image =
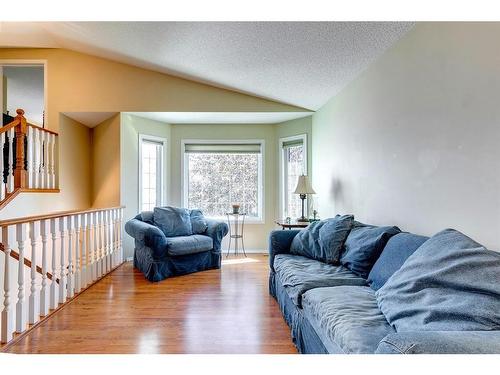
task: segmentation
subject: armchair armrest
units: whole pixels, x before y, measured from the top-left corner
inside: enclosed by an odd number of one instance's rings
[[[388,335],[380,342],[376,351],[377,354],[479,354],[500,353],[500,331],[421,331],[419,332],[402,332]]]
[[[127,222],[125,226],[125,231],[132,237],[137,241],[152,249],[155,257],[160,257],[166,253],[167,243],[167,239],[165,235],[159,228],[155,226],[139,220],[135,218]]]
[[[274,259],[277,254],[285,254],[289,253],[290,247],[294,237],[301,231],[299,230],[275,230],[270,233],[269,240],[269,257],[270,267],[274,272]]]
[[[214,251],[220,252],[222,239],[227,235],[229,229],[227,224],[224,222],[211,219],[206,219],[207,225],[206,235],[211,237],[213,241],[213,245]]]

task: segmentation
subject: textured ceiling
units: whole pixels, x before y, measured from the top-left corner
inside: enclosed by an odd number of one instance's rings
[[[62,23],[51,22],[40,24],[40,32],[45,32],[48,36],[39,39],[57,46],[108,58],[255,95],[312,110],[316,110],[337,93],[413,26],[413,23],[399,22],[66,22]]]

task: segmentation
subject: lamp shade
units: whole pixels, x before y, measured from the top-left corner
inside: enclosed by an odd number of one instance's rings
[[[296,194],[316,194],[316,193],[312,187],[310,181],[306,175],[303,175],[299,176],[298,181],[296,188],[294,192]]]

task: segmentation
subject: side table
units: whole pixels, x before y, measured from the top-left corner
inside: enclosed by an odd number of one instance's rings
[[[229,241],[226,259],[229,255],[231,247],[231,241],[233,238],[235,243],[234,248],[234,255],[238,255],[238,240],[242,241],[241,242],[241,247],[243,251],[244,256],[247,257],[245,252],[243,236],[244,232],[244,225],[245,221],[246,213],[230,213],[226,213],[228,222],[229,230]]]

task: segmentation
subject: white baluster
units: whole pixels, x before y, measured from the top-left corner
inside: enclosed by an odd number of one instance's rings
[[[50,228],[49,229],[50,221],[48,220],[42,220],[40,223],[40,227],[42,242],[42,280],[40,294],[40,315],[45,317],[48,313],[49,309],[49,304],[47,282],[47,271],[48,273],[47,264],[47,244],[49,232]]]
[[[92,245],[92,282],[94,281],[98,278],[97,269],[97,259],[98,241],[97,212],[93,212],[95,213],[91,213],[93,238]]]
[[[28,187],[33,189],[34,185],[34,171],[33,166],[34,166],[33,162],[34,148],[34,128],[30,126],[28,126],[27,133],[27,165],[28,183]]]
[[[83,288],[87,286],[88,282],[87,260],[87,233],[87,214],[83,213],[81,218],[82,224],[82,230],[81,234],[82,238],[81,265],[81,287]]]
[[[56,137],[55,135],[51,133],[50,136],[50,154],[49,158],[50,178],[50,188],[55,190],[56,186],[55,165],[55,151]]]
[[[105,266],[106,274],[111,270],[110,257],[111,252],[110,247],[110,238],[111,240],[110,231],[110,221],[109,210],[107,210],[103,212],[104,216],[105,230]]]
[[[0,133],[0,201],[1,201],[5,198],[5,194],[4,173],[4,133]]]
[[[57,219],[54,218],[50,220],[52,241],[52,255],[51,259],[52,267],[52,278],[50,288],[50,308],[55,310],[58,306],[58,290],[59,286],[56,280],[57,278],[57,264],[56,260],[57,252]]]
[[[34,180],[35,188],[38,188],[37,189],[41,187],[40,180],[41,172],[40,168],[41,164],[41,142],[40,131],[38,128],[34,128],[34,151],[33,166],[35,178]]]
[[[116,245],[117,243],[116,238],[117,240],[116,231],[117,226],[116,219],[116,211],[114,208],[111,212],[112,222],[112,268],[116,267],[116,262],[117,247]]]
[[[103,274],[103,221],[103,216],[101,211],[100,210],[97,214],[98,220],[98,235],[99,239],[98,252],[98,275],[100,278]]]
[[[29,323],[33,324],[37,322],[39,318],[39,305],[38,294],[36,288],[36,250],[37,240],[39,236],[39,226],[37,222],[30,222],[29,225],[30,230],[31,250],[31,280],[29,302]]]
[[[49,141],[49,133],[44,131],[43,133],[42,131],[43,137],[43,183],[42,187],[46,189],[50,188],[49,180],[48,161],[49,149],[48,151]]]
[[[67,285],[66,269],[65,258],[65,238],[66,222],[63,217],[59,219],[60,244],[60,266],[59,289],[59,303],[65,303],[67,295],[66,285]]]
[[[74,282],[73,259],[73,229],[74,229],[73,225],[74,223],[73,216],[69,216],[67,217],[68,243],[68,261],[67,290],[68,298],[72,298],[74,295]]]
[[[123,251],[122,234],[122,230],[123,212],[123,208],[120,208],[119,211],[120,211],[119,226],[119,242],[120,246],[119,249],[120,259],[120,263],[122,263],[124,261],[123,256]]]
[[[12,193],[14,189],[14,178],[13,174],[14,166],[14,156],[13,147],[15,134],[14,129],[13,127],[8,133],[9,133],[8,138],[9,147],[8,160],[9,166],[8,164],[7,186],[7,191],[8,193]]]
[[[14,329],[13,319],[13,315],[11,307],[10,298],[10,255],[11,251],[9,243],[8,227],[2,227],[2,242],[4,250],[5,257],[4,268],[4,306],[1,315],[2,324],[1,327],[1,342],[5,343],[9,342],[12,338]],[[1,154],[2,159],[4,154]]]
[[[81,248],[80,244],[81,232],[81,216],[77,214],[74,218],[75,226],[75,268],[74,272],[75,286],[75,293],[79,293],[81,289],[81,279],[80,266]]]
[[[18,300],[16,306],[16,332],[21,333],[26,329],[26,320],[24,292],[24,249],[26,238],[26,228],[25,224],[16,224],[16,239],[18,243],[19,256],[18,263]]]

